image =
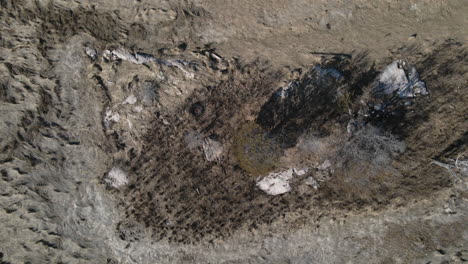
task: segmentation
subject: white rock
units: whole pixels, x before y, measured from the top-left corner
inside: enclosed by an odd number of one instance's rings
[[[111,60],[113,59],[112,56],[112,52],[109,50],[104,50],[103,53],[103,58],[107,60]]]
[[[123,103],[124,104],[133,104],[137,102],[137,99],[133,94],[128,97],[126,99]]]
[[[293,176],[293,169],[289,169],[283,172],[275,173],[271,173],[267,176],[257,182],[256,186],[263,191],[270,195],[279,195],[291,191],[291,187],[289,183]]]
[[[134,57],[136,61],[135,63],[140,64],[156,61],[157,61],[157,58],[156,58],[151,55],[145,54],[140,54],[138,53],[134,55]]]
[[[296,175],[301,176],[307,173],[309,169],[307,168],[300,169],[294,168],[293,167],[293,171]]]
[[[390,94],[394,91],[404,89],[408,83],[408,81],[404,69],[400,65],[400,61],[395,61],[387,66],[383,71],[380,76],[379,80],[382,86],[383,90],[382,92],[386,94]]]
[[[134,55],[127,51],[121,48],[112,51],[112,55],[116,58],[128,61],[137,64],[141,64],[150,62],[158,60],[156,58],[150,55],[142,54],[138,54]]]
[[[310,186],[314,188],[316,190],[318,189],[319,185],[317,181],[316,182],[315,178],[311,177],[309,177],[305,180],[305,184]]]
[[[379,76],[379,84],[376,91],[385,94],[391,94],[395,92],[402,98],[409,98],[414,97],[418,94],[427,95],[428,93],[424,83],[419,78],[419,76],[414,66],[408,66],[409,69],[407,71],[403,68],[407,66],[406,62],[399,60],[388,65]]]
[[[114,188],[118,188],[127,184],[128,184],[128,179],[127,175],[124,171],[117,167],[113,167],[108,173],[104,179],[107,185],[108,185]]]
[[[331,163],[328,159],[326,160],[319,166],[318,167],[317,169],[321,170],[325,170],[331,167]]]
[[[120,115],[118,113],[114,113],[110,110],[108,111],[107,111],[104,117],[104,122],[107,126],[112,122],[119,122],[120,118]]]
[[[223,149],[223,147],[221,143],[215,140],[213,140],[208,138],[206,139],[205,139],[202,146],[204,151],[205,157],[208,161],[213,161],[219,159],[220,155],[221,156]]]
[[[95,60],[97,58],[97,54],[96,50],[93,49],[89,47],[87,47],[85,48],[85,52],[91,59]]]
[[[140,113],[143,109],[143,107],[141,106],[136,106],[134,109],[134,111]]]
[[[190,79],[194,78],[194,74],[186,70],[185,67],[184,62],[183,62],[179,60],[169,60],[165,61],[161,60],[159,61],[165,65],[172,67],[176,67],[183,72],[185,76],[189,79]]]
[[[135,64],[142,64],[152,62],[156,62],[167,66],[179,68],[185,75],[186,77],[190,79],[194,78],[194,74],[190,72],[185,69],[186,63],[180,60],[165,60],[159,59],[151,55],[147,54],[139,53],[133,54],[123,48],[119,48],[115,50],[105,50],[103,53],[103,58],[107,59],[107,60],[111,61],[119,59],[123,60],[128,61]]]

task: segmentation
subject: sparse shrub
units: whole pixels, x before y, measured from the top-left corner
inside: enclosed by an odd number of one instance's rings
[[[405,148],[405,144],[397,139],[389,133],[382,131],[376,127],[368,125],[355,133],[339,152],[337,157],[343,161],[341,162],[347,162],[351,160],[358,161],[369,161],[372,165],[383,166],[390,163],[394,155],[404,152]]]
[[[381,131],[381,130],[373,126],[367,126],[356,132],[340,151],[338,157],[343,158],[344,162],[351,160],[358,160],[369,161],[374,165],[381,166],[389,164],[392,160],[392,156],[401,153],[405,150],[405,144],[397,139],[389,133]]]
[[[328,145],[323,139],[311,135],[307,135],[300,138],[298,145],[299,149],[304,152],[309,153],[321,153],[326,149]]]
[[[343,138],[342,144],[335,153],[334,162],[334,167],[335,171],[329,181],[325,182],[322,187],[325,192],[335,198],[345,202],[349,202],[354,201],[360,203],[366,203],[371,201],[384,202],[390,190],[395,188],[401,175],[399,171],[393,167],[391,163],[396,155],[405,151],[405,144],[389,133],[370,125],[366,125],[348,138]]]

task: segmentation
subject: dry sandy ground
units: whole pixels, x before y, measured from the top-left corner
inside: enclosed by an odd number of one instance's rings
[[[467,50],[468,6],[464,0],[442,1],[431,0],[411,1],[134,1],[105,0],[95,1],[19,1],[1,0],[0,16],[0,263],[462,263],[468,261],[468,191],[467,178],[430,163],[435,160],[449,164],[467,149]],[[405,142],[407,150],[391,162],[391,169],[364,179],[354,165],[348,173],[338,171],[317,191],[298,183],[290,193],[272,197],[255,188],[255,177],[245,171],[235,150],[235,142],[242,124],[254,121],[272,93],[292,80],[304,78],[311,66],[328,61],[334,57],[349,61],[340,69],[352,72],[346,79],[352,87],[367,84],[391,61],[402,58],[415,64],[430,92],[430,96],[419,99],[402,115],[379,124]],[[312,107],[305,110],[324,114],[311,119],[330,138],[340,138],[350,117],[346,111]],[[222,158],[208,158],[203,152],[205,142],[223,142]],[[305,162],[294,147],[281,158],[282,166]],[[106,178],[110,170],[117,179]],[[133,52],[149,56],[136,57]]]

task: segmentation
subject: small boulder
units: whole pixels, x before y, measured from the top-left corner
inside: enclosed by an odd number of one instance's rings
[[[104,182],[109,186],[114,188],[118,188],[127,184],[128,184],[128,177],[126,173],[121,169],[117,167],[113,167],[107,174],[104,178]]]
[[[275,173],[271,173],[267,176],[257,182],[256,186],[260,189],[266,193],[270,195],[279,195],[291,191],[291,187],[288,182],[293,178],[293,169],[289,169],[283,172]]]
[[[206,138],[203,143],[202,147],[205,155],[205,157],[208,161],[212,161],[217,160],[219,159],[223,151],[223,147],[221,143],[215,140],[208,138]]]

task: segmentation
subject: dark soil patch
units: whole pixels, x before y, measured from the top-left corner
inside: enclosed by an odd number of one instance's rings
[[[312,86],[307,93],[293,96],[290,103],[284,104],[274,97],[281,78],[280,74],[259,63],[233,67],[228,74],[229,78],[216,86],[199,88],[188,100],[178,116],[161,114],[153,122],[153,129],[146,138],[144,154],[132,162],[134,178],[124,194],[127,204],[125,210],[126,218],[136,220],[152,230],[155,239],[167,239],[172,242],[191,243],[227,237],[241,227],[254,228],[261,224],[268,224],[281,218],[285,213],[300,210],[313,219],[336,209],[344,212],[370,206],[378,210],[391,203],[394,197],[402,197],[408,200],[429,195],[450,185],[451,179],[442,169],[429,165],[432,158],[442,159],[459,151],[466,145],[467,112],[468,102],[463,65],[466,60],[466,50],[457,43],[448,42],[431,54],[412,56],[410,52],[400,51],[408,59],[415,63],[430,91],[431,96],[416,99],[411,107],[405,108],[402,115],[381,120],[370,118],[367,122],[394,134],[407,145],[407,151],[385,167],[373,167],[365,164],[351,163],[334,174],[317,192],[300,192],[296,190],[273,198],[255,188],[255,180],[235,153],[236,133],[252,117],[257,117],[257,122],[284,148],[294,145],[300,135],[311,130],[324,134],[334,124],[346,131],[346,124],[352,118],[347,109],[357,109],[363,91],[385,65],[374,66],[366,61],[365,56],[332,61],[322,67],[333,65],[343,73],[342,81],[313,84],[307,79],[298,80],[299,84]],[[223,143],[226,150],[219,162],[206,162],[201,148],[189,148],[183,137],[188,131],[195,131],[205,137],[214,136]]]

